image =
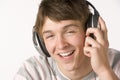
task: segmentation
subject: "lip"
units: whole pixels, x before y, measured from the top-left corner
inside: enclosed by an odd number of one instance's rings
[[[75,50],[72,50],[68,52],[72,52],[70,54],[66,56],[61,56],[59,53],[58,55],[59,59],[63,61],[67,61],[72,60],[72,59],[74,56]],[[62,52],[65,53],[69,53],[67,52]]]

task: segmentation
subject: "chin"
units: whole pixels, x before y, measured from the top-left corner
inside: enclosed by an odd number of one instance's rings
[[[78,64],[76,64],[73,62],[65,64],[60,64],[60,66],[59,66],[62,70],[71,71],[75,69],[77,66],[78,68]]]

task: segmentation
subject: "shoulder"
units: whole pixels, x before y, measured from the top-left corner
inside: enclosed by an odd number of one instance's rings
[[[45,79],[47,73],[48,74],[50,71],[49,72],[50,68],[49,70],[50,66],[49,68],[50,64],[49,62],[50,60],[52,63],[52,59],[51,58],[43,57],[45,56],[40,56],[36,55],[38,56],[33,56],[24,61],[22,65],[19,69],[16,75],[15,76],[15,80],[19,80],[21,78],[23,80],[38,80]],[[49,59],[49,61],[47,60]],[[26,79],[23,79],[24,78]]]
[[[108,51],[109,59],[110,64],[113,70],[120,79],[120,51],[115,49],[110,48]]]
[[[109,48],[108,51],[108,56],[111,66],[114,66],[116,64],[114,63],[118,63],[120,60],[120,51],[112,48]]]

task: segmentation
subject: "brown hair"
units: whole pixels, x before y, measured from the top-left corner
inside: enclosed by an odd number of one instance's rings
[[[47,17],[54,21],[69,20],[78,20],[82,22],[84,26],[86,22],[86,21],[88,18],[90,12],[87,3],[86,5],[86,0],[42,0],[40,5],[39,8],[36,21],[34,29],[39,32],[39,30],[41,35],[41,31],[45,21],[46,16]],[[86,28],[84,27],[83,27],[84,29]]]

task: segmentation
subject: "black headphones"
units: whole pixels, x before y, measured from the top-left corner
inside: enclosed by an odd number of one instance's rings
[[[33,43],[35,47],[40,54],[44,56],[50,57],[50,56],[47,50],[43,41],[35,30],[33,30]],[[89,5],[90,8],[93,9],[93,13],[92,11],[89,15],[88,21],[87,19],[86,25],[87,29],[89,27],[97,27],[98,23],[99,13],[96,9],[90,2],[86,1],[87,5]]]

